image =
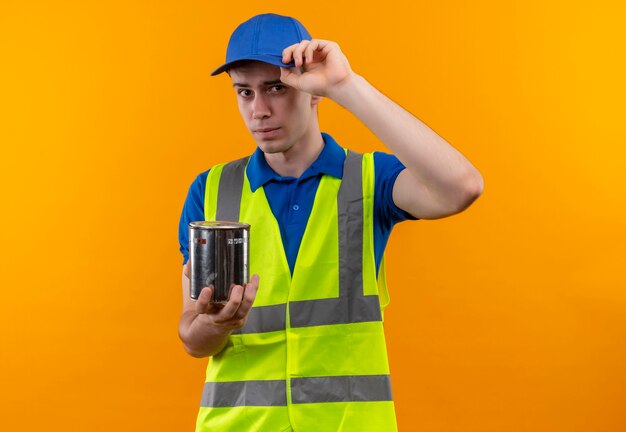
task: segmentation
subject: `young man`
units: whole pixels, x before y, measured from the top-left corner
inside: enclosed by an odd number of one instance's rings
[[[196,430],[261,431],[396,431],[381,311],[389,303],[384,278],[383,252],[393,224],[406,219],[437,219],[457,213],[468,207],[483,191],[482,176],[462,155],[419,120],[383,95],[351,69],[348,61],[335,42],[312,38],[296,19],[267,13],[252,18],[237,27],[229,42],[225,64],[214,71],[213,75],[226,71],[231,78],[242,117],[258,148],[251,157],[213,167],[199,176],[189,190],[180,223],[180,244],[184,255],[183,284],[183,310],[178,331],[188,353],[195,357],[210,357]],[[251,283],[233,288],[228,302],[222,309],[211,304],[212,287],[205,287],[195,303],[189,297],[187,224],[192,221],[216,219],[218,215],[251,224]],[[317,114],[318,104],[324,96],[353,112],[393,153],[360,154],[341,148],[330,135],[320,132]]]

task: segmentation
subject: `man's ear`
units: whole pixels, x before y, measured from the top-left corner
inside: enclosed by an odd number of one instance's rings
[[[319,104],[323,98],[322,96],[315,96],[315,95],[311,97],[311,106],[314,106]]]

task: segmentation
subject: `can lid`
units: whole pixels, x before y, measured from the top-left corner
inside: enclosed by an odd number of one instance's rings
[[[188,226],[192,229],[208,229],[206,230],[215,229],[244,229],[248,230],[251,226],[249,224],[236,222],[226,221],[196,221],[194,222],[190,222]]]

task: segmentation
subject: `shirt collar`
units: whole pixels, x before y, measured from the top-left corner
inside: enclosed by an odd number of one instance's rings
[[[328,134],[323,132],[321,134],[324,142],[324,146],[318,157],[305,171],[300,178],[302,179],[316,175],[319,173],[331,175],[337,178],[342,178],[343,174],[343,166],[345,158],[345,152],[333,138]],[[288,178],[280,176],[268,164],[264,157],[264,153],[257,147],[250,159],[246,169],[246,173],[253,192],[270,181],[275,180],[279,181]]]

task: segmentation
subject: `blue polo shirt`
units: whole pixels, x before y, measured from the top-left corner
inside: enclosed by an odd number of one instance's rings
[[[300,245],[313,204],[314,198],[322,175],[326,174],[342,179],[345,152],[329,134],[321,133],[325,144],[318,157],[299,178],[280,176],[268,165],[261,150],[257,148],[250,159],[246,172],[252,191],[256,191],[260,187],[264,187],[270,207],[278,223],[287,260],[292,274]],[[393,155],[374,151],[375,179],[374,212],[374,246],[377,272],[391,231],[396,223],[409,219],[417,219],[408,213],[398,208],[393,201],[392,192],[397,175],[406,167]],[[204,220],[204,200],[208,170],[198,175],[190,187],[182,212],[179,225],[179,236],[180,250],[186,263],[188,259],[188,226],[190,222]]]

